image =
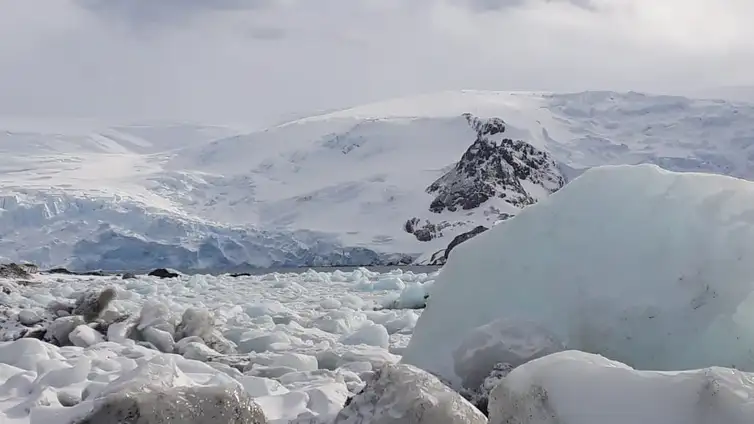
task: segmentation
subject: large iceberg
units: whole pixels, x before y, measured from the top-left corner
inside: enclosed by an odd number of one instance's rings
[[[461,381],[454,371],[452,354],[467,333],[498,318],[537,324],[550,332],[570,349],[594,353],[644,370],[677,370],[724,366],[754,372],[754,183],[725,176],[669,172],[652,165],[599,167],[586,172],[559,192],[457,248],[434,285],[432,295],[403,357],[403,361],[433,372],[459,386]]]

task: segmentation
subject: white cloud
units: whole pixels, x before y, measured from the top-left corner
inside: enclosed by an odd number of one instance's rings
[[[334,108],[405,94],[458,88],[575,90],[598,89],[673,91],[718,85],[751,84],[754,73],[754,29],[747,21],[754,13],[754,2],[747,0],[153,0],[0,0],[0,114],[35,114],[174,119],[256,121],[323,108]]]

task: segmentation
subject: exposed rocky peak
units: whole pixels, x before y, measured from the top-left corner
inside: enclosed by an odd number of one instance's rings
[[[548,152],[539,149],[523,140],[515,140],[506,137],[506,123],[500,118],[483,119],[467,113],[463,115],[469,125],[476,133],[476,138],[453,167],[425,190],[434,197],[429,206],[429,211],[437,215],[439,219],[427,218],[412,218],[405,223],[404,230],[424,242],[446,236],[454,237],[448,246],[435,252],[431,256],[420,259],[421,263],[440,265],[444,264],[455,247],[485,231],[490,227],[515,215],[517,210],[535,203],[544,197],[562,188],[568,178]],[[445,212],[463,212],[450,215],[440,215]]]
[[[482,119],[466,114],[465,116],[470,125],[477,133],[477,138],[462,156],[460,161],[447,173],[430,185],[426,191],[436,196],[430,206],[430,211],[440,213],[447,209],[451,211],[475,209],[493,197],[504,199],[508,203],[519,208],[535,203],[538,197],[527,188],[527,182],[542,187],[548,194],[558,190],[564,185],[565,179],[549,153],[538,149],[526,142],[502,137],[505,130],[505,122],[498,118]]]
[[[469,113],[465,113],[463,116],[469,124],[477,133],[477,138],[488,137],[504,133],[506,129],[505,122],[499,118],[493,118],[485,119],[479,118]]]

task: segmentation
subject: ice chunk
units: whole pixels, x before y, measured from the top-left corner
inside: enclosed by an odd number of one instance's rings
[[[547,356],[527,363],[511,371],[492,392],[489,401],[490,424],[517,423],[546,424],[566,423],[591,424],[677,424],[700,423],[751,424],[754,420],[754,405],[750,402],[754,395],[754,375],[727,368],[714,368],[677,372],[639,371],[600,356],[576,351],[567,351]]]
[[[87,325],[79,325],[68,335],[69,339],[74,346],[83,347],[88,347],[104,341],[104,337],[95,330]]]
[[[355,345],[362,344],[380,347],[387,349],[389,345],[389,335],[385,326],[378,324],[368,324],[363,326],[354,332],[342,338],[341,343],[348,345]]]
[[[754,335],[754,183],[717,175],[669,172],[652,165],[603,167],[591,169],[545,200],[523,210],[519,215],[458,246],[435,282],[429,303],[419,320],[402,360],[438,374],[456,384],[452,354],[461,339],[473,329],[498,318],[537,323],[551,332],[570,348],[600,354],[642,369],[670,370],[702,368],[720,364],[754,372],[754,357],[750,353]]]
[[[320,303],[321,308],[330,310],[335,309],[339,309],[342,305],[340,301],[336,299],[330,298],[329,298],[322,300]]]
[[[211,337],[213,329],[213,318],[208,310],[200,308],[189,308],[184,311],[180,324],[176,328],[176,340],[179,340],[185,337],[195,336],[201,338],[206,341]]]
[[[37,311],[29,309],[25,309],[20,311],[18,315],[18,319],[21,324],[25,326],[32,326],[42,321],[43,319],[42,315]]]
[[[155,346],[159,351],[169,353],[174,351],[175,343],[172,335],[168,332],[151,326],[144,329],[141,333],[145,341]]]
[[[399,364],[397,365],[388,365],[378,371],[374,379],[368,383],[362,392],[351,399],[350,403],[335,417],[334,424],[396,424],[405,423],[428,424],[482,424],[487,423],[486,417],[461,396],[443,384],[439,379],[424,371],[409,365]]]
[[[154,301],[150,301],[142,307],[138,321],[137,330],[143,330],[148,327],[154,327],[163,331],[170,333],[171,337],[175,331],[172,318],[171,312],[166,304]]]
[[[404,282],[397,276],[387,276],[382,278],[373,284],[373,289],[378,291],[387,290],[403,290],[406,286]]]
[[[318,362],[316,357],[308,355],[293,353],[283,353],[283,354],[273,359],[272,366],[280,366],[289,367],[301,371],[314,371],[318,369]]]
[[[65,316],[57,319],[50,324],[45,335],[45,340],[58,345],[59,346],[66,346],[71,344],[69,337],[69,335],[74,329],[80,325],[85,324],[84,318],[80,316]]]
[[[125,321],[112,324],[108,326],[107,333],[107,339],[112,342],[123,343],[127,340],[129,332],[131,331],[133,324]]]
[[[274,380],[266,378],[253,376],[242,376],[238,379],[245,391],[252,397],[259,397],[285,394],[290,392],[278,382]]]
[[[205,362],[212,358],[221,356],[221,354],[202,343],[196,342],[190,342],[183,345],[179,349],[180,354],[187,359],[191,359],[200,361]]]
[[[258,352],[260,353],[272,350],[275,345],[286,347],[290,345],[292,339],[288,335],[282,332],[278,331],[247,339],[241,340],[238,345],[238,350],[242,353]]]

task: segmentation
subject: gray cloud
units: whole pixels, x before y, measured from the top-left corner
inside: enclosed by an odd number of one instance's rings
[[[456,0],[457,4],[465,6],[477,12],[482,12],[499,11],[511,8],[515,8],[540,3],[562,3],[572,5],[587,10],[596,10],[596,6],[592,0]]]
[[[268,122],[286,116],[430,91],[468,88],[510,90],[555,90],[612,89],[675,92],[692,90],[707,86],[753,84],[754,67],[754,30],[747,18],[754,15],[752,0],[595,0],[574,5],[579,0],[472,3],[476,0],[279,0],[264,2],[233,0],[86,0],[0,1],[0,115],[19,114],[106,117],[130,120],[155,119],[184,119],[208,121]]]
[[[192,18],[199,14],[217,11],[254,10],[269,8],[275,6],[275,0],[77,0],[77,4],[90,11],[111,19],[122,20],[129,24],[139,27],[147,25],[181,22],[188,18]]]

